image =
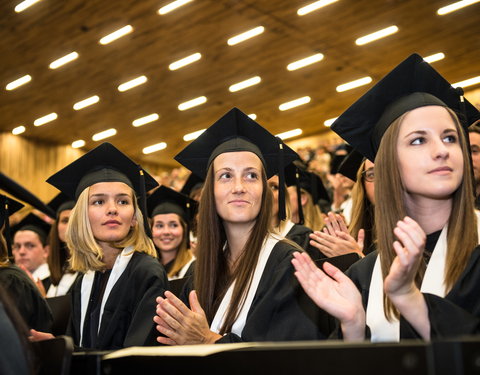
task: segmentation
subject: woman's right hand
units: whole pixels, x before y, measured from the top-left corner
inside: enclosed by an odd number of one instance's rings
[[[301,253],[295,252],[292,262],[296,270],[295,275],[309,297],[322,309],[340,321],[343,334],[346,340],[363,340],[365,337],[365,311],[362,304],[361,296],[357,288],[351,280],[337,268],[327,262],[324,263],[324,272],[316,266],[307,253]]]
[[[42,341],[46,340],[53,339],[56,337],[50,333],[42,332],[31,329],[30,332],[29,340],[33,342]]]

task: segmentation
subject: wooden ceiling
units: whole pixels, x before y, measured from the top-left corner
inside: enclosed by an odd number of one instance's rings
[[[166,15],[158,15],[157,10],[172,0],[43,0],[19,14],[13,10],[20,0],[2,0],[0,4],[0,76],[2,87],[0,94],[0,131],[10,131],[19,124],[27,127],[24,137],[62,144],[84,138],[86,151],[99,144],[90,139],[93,134],[112,127],[117,129],[117,135],[107,139],[136,160],[174,166],[173,156],[185,146],[183,135],[207,127],[233,106],[257,115],[257,121],[275,134],[300,127],[306,135],[327,131],[323,124],[325,120],[336,116],[398,63],[414,51],[424,56],[443,51],[446,57],[432,65],[452,83],[480,75],[480,3],[444,16],[437,16],[436,10],[452,1],[410,0],[342,0],[302,17],[297,15],[297,10],[312,1],[280,0],[196,0]],[[397,25],[400,32],[362,47],[355,44],[356,38],[391,25]],[[227,46],[227,39],[259,25],[266,27],[263,34],[235,46]],[[293,72],[285,70],[288,63],[319,52],[326,57],[320,62]],[[100,38],[128,23],[135,29],[132,33],[106,46],[98,44]],[[365,76],[372,76],[373,84],[342,93],[336,93],[335,86]],[[203,54],[200,60],[178,71],[169,71],[168,64],[196,52]],[[257,75],[262,79],[260,84],[235,93],[228,92],[229,85]],[[284,112],[278,111],[279,104],[307,95],[311,97],[311,103]],[[75,50],[80,58],[56,70],[48,69],[50,62]],[[147,76],[147,83],[122,93],[117,90],[117,85],[141,75]],[[206,104],[182,112],[177,109],[178,104],[199,96],[207,96]],[[72,110],[73,103],[96,94],[101,102],[79,111]],[[6,91],[4,85],[26,74],[33,76],[31,82],[12,91]],[[135,119],[154,112],[161,116],[158,121],[136,128],[131,123]],[[51,112],[58,113],[58,119],[40,127],[33,127],[33,120]],[[148,155],[142,155],[142,148],[159,142],[167,142],[167,149]]]

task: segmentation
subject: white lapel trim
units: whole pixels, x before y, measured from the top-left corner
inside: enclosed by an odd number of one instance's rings
[[[291,222],[293,221],[287,220],[287,221],[281,233],[280,232],[281,237],[286,238],[287,234],[288,234],[295,224],[295,223]]]
[[[123,273],[132,257],[134,252],[133,247],[129,246],[123,250],[116,259],[105,289],[101,304],[100,315],[98,327],[99,332],[101,327],[104,308],[110,293],[115,284]],[[88,271],[83,278],[81,288],[81,311],[80,334],[80,342],[82,346],[83,327],[93,284],[95,273],[95,271]]]
[[[231,332],[241,336],[243,330],[245,325],[248,314],[266,265],[273,248],[279,240],[279,238],[269,235],[266,240],[260,251],[259,257],[255,268],[251,284],[247,292],[245,300],[238,317],[232,327]],[[229,306],[231,301],[233,290],[235,285],[235,281],[233,281],[222,300],[212,322],[210,329],[218,334],[223,324]]]
[[[196,260],[195,256],[191,256],[193,257],[180,269],[181,270],[177,273],[178,274],[168,278],[169,282],[171,280],[176,280],[184,277],[191,264]]]
[[[377,256],[373,271],[370,287],[366,315],[366,322],[371,331],[371,342],[398,342],[400,339],[400,330],[399,321],[395,318],[391,323],[386,319],[384,310],[383,299],[384,294],[383,285],[383,280],[380,261],[380,256]],[[421,292],[434,294],[441,297],[445,297],[445,287],[444,283],[445,267],[445,263],[447,248],[447,226],[445,226],[442,231],[437,242],[425,273],[421,288]]]
[[[33,272],[32,273],[32,277],[33,275],[34,279],[38,279],[37,278],[43,281],[45,279],[49,277],[50,277],[50,271],[47,263],[43,263]]]
[[[53,297],[66,295],[66,294],[76,279],[78,272],[72,273],[66,272],[68,273],[63,274],[63,275],[57,286],[51,284],[48,290],[46,297]]]

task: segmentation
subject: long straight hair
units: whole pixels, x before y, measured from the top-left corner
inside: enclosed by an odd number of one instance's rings
[[[89,192],[90,186],[83,190],[78,199],[76,204],[72,210],[67,229],[66,234],[67,245],[71,255],[70,261],[72,270],[82,272],[86,272],[90,270],[97,271],[105,269],[105,265],[103,262],[103,251],[94,237],[88,215],[88,204]],[[131,190],[133,204],[134,206],[134,215],[136,219],[136,223],[123,240],[112,244],[116,248],[121,249],[130,246],[135,247],[133,251],[145,253],[156,258],[157,254],[153,242],[145,233],[143,217],[138,205],[136,197],[133,190]]]
[[[370,251],[374,240],[374,206],[369,200],[365,190],[363,174],[362,173],[365,168],[365,159],[357,171],[356,182],[352,190],[352,210],[351,221],[348,229],[352,237],[358,238],[359,229],[364,229],[365,233],[364,247],[363,251],[364,255]]]
[[[49,248],[50,249],[47,261],[49,267],[50,273],[50,278],[53,285],[58,285],[64,273],[69,271],[68,260],[69,257],[67,245],[61,241],[59,237],[58,232],[59,213],[56,219],[52,225],[50,231],[48,238]]]
[[[232,274],[229,270],[228,261],[229,251],[222,220],[217,213],[214,192],[214,171],[212,162],[208,170],[206,180],[200,201],[199,208],[197,258],[195,269],[194,284],[201,304],[206,314],[209,324],[213,321],[216,312],[230,284],[235,280],[232,297],[220,334],[230,331],[245,301],[246,293],[249,288],[258,259],[260,251],[269,232],[269,228],[271,224],[272,194],[267,185],[267,180],[263,166],[261,176],[263,188],[259,214],[234,269]]]
[[[405,187],[401,179],[397,150],[397,143],[400,127],[407,113],[405,113],[392,123],[383,136],[375,161],[375,204],[376,234],[383,278],[387,276],[396,254],[393,248],[394,236],[393,231],[397,222],[406,216]],[[459,186],[452,196],[452,210],[448,221],[446,266],[444,275],[446,290],[450,290],[465,268],[469,258],[478,241],[477,224],[476,216],[474,212],[473,189],[466,139],[457,117],[454,112],[446,108],[453,119],[458,136],[463,158],[463,178]],[[384,294],[384,302],[385,316],[389,321],[400,316],[389,298]],[[421,285],[426,268],[423,263],[419,268],[415,280],[417,286]]]
[[[301,190],[301,194],[306,196],[307,200],[305,205],[303,207],[304,225],[314,231],[320,231],[324,228],[324,223],[321,211],[318,205],[313,202],[313,198],[311,194],[302,188]]]

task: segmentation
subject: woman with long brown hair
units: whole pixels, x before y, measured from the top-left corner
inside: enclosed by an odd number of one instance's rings
[[[235,108],[221,118],[176,157],[179,162],[201,177],[206,177],[199,207],[197,255],[192,283],[186,288],[189,307],[170,292],[165,292],[165,298],[157,298],[157,314],[154,318],[158,331],[166,337],[158,337],[159,342],[170,345],[244,341],[302,340],[324,338],[326,332],[322,332],[318,325],[320,312],[310,300],[301,300],[301,289],[293,276],[291,264],[292,254],[298,248],[270,232],[272,205],[272,197],[266,179],[283,170],[283,162],[289,162],[296,158],[295,153],[245,114]]]
[[[329,264],[324,265],[325,273],[317,268],[303,255],[297,254],[294,262],[297,276],[307,292],[318,304],[340,320],[341,330],[345,339],[363,339],[367,332],[373,341],[397,341],[402,338],[419,338],[427,339],[454,336],[477,332],[480,319],[480,301],[478,297],[480,252],[473,200],[473,189],[467,143],[459,117],[464,127],[480,118],[479,111],[418,55],[412,55],[398,66],[345,112],[331,128],[337,132],[368,158],[375,161],[375,221],[377,250],[355,264],[348,272],[349,278]]]

